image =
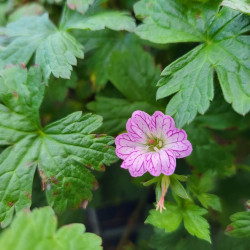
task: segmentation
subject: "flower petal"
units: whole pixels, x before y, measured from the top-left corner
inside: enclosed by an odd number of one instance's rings
[[[127,169],[129,169],[129,171],[132,177],[142,176],[146,171],[145,165],[144,164],[145,154],[138,151],[130,154],[128,158],[125,159],[121,166],[121,167]]]
[[[159,154],[160,159],[162,167],[162,173],[165,175],[172,175],[174,173],[176,166],[176,162],[175,153],[171,150],[161,150]]]
[[[139,145],[128,135],[130,134],[125,133],[117,136],[115,140],[116,148],[116,154],[119,158],[124,159],[125,159],[133,152],[138,151],[139,148],[137,146]]]
[[[162,167],[161,162],[159,157],[159,153],[153,152],[151,152],[147,154],[146,161],[146,168],[149,173],[154,176],[159,176],[162,172]]]
[[[187,135],[185,131],[181,129],[176,129],[178,128],[171,130],[170,129],[167,133],[167,143],[170,143],[182,141],[187,139]]]
[[[140,142],[145,143],[147,139],[147,134],[150,134],[150,123],[151,117],[146,113],[142,111],[136,111],[132,114],[132,118],[129,119],[126,125],[127,132],[138,142]]]
[[[166,135],[166,134],[169,130],[173,130],[175,127],[175,123],[172,117],[167,115],[166,115],[159,111],[157,111],[152,115],[151,120],[151,125],[154,129],[154,134],[159,138]]]
[[[174,153],[176,158],[182,158],[186,157],[190,155],[192,151],[192,147],[191,143],[187,140],[183,140],[183,141],[171,143],[166,145],[164,148],[165,149],[171,149]]]

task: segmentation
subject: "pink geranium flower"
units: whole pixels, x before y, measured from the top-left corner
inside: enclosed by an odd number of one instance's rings
[[[127,133],[118,135],[115,140],[117,156],[123,160],[121,167],[129,170],[132,177],[142,176],[147,170],[151,175],[156,176],[163,174],[168,176],[174,173],[176,165],[176,158],[182,158],[191,154],[192,150],[192,145],[187,139],[187,133],[182,129],[176,128],[174,120],[170,116],[166,115],[159,111],[157,111],[151,116],[142,111],[135,111],[132,116],[128,121],[126,125]]]

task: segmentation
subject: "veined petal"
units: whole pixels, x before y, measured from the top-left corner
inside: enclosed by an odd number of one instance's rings
[[[154,131],[154,134],[158,137],[166,136],[166,134],[169,130],[173,130],[175,127],[175,123],[172,117],[167,115],[166,115],[159,111],[157,111],[152,115],[151,120],[151,125]]]
[[[135,142],[129,135],[130,134],[125,133],[117,136],[115,140],[116,148],[116,153],[118,157],[122,159],[126,159],[132,152],[138,151],[138,143]]]
[[[146,172],[146,169],[144,164],[145,154],[141,152],[137,151],[132,153],[126,158],[122,164],[121,168],[129,169],[130,174],[134,177],[141,176]]]
[[[175,154],[172,150],[161,150],[159,154],[160,162],[161,160],[162,169],[162,173],[165,175],[172,175],[174,173],[176,165],[176,161]]]
[[[143,142],[145,143],[147,139],[147,135],[151,134],[150,133],[150,123],[151,117],[146,113],[142,111],[135,111],[132,116],[133,117],[129,119],[126,125],[127,132],[134,138],[139,142]]]
[[[149,173],[154,176],[159,176],[162,172],[162,167],[159,155],[159,153],[153,152],[152,153],[148,153],[146,157],[146,168]]]
[[[183,140],[183,141],[171,143],[166,145],[164,148],[165,149],[171,149],[173,151],[176,158],[182,158],[186,157],[190,155],[192,151],[192,147],[191,143],[187,140]]]
[[[166,135],[167,135],[167,143],[172,143],[182,141],[187,139],[187,135],[185,131],[182,129],[176,129],[178,128],[171,130],[168,131]]]
[[[145,157],[141,155],[137,157],[134,162],[132,166],[129,167],[129,171],[132,177],[136,177],[141,176],[147,171],[145,167],[144,162]]]

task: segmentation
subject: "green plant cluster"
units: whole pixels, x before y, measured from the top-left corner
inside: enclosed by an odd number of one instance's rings
[[[146,224],[136,229],[136,239],[119,242],[122,249],[190,250],[188,249],[250,250],[250,188],[250,130],[250,0],[139,0],[45,0],[33,1],[11,0],[0,2],[0,221],[2,229],[0,236],[0,249],[16,250],[69,249],[101,249],[106,240],[92,233],[86,233],[81,212],[82,207],[97,210],[107,206],[116,206],[131,201],[143,203],[138,209]],[[143,110],[151,115],[158,110],[173,117],[177,127],[185,129],[194,150],[186,159],[178,160],[175,174],[170,177],[170,190],[167,194],[165,205],[167,209],[159,213],[150,199],[153,190],[160,197],[160,177],[153,177],[147,174],[142,177],[133,179],[122,169],[115,153],[114,137],[126,130],[126,122],[135,110]],[[60,227],[57,231],[57,220]]]

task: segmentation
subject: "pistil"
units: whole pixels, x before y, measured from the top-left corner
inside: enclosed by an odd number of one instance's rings
[[[159,200],[156,205],[156,210],[160,209],[160,213],[162,213],[162,209],[166,210],[166,207],[164,206],[165,196],[167,192],[168,188],[170,184],[170,180],[169,176],[163,175],[161,182],[161,192],[162,190],[161,196]]]

